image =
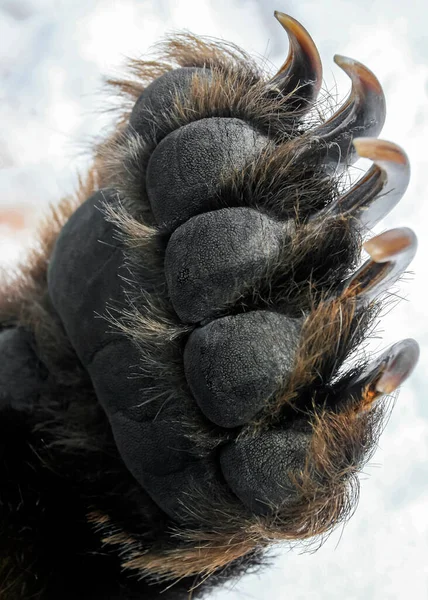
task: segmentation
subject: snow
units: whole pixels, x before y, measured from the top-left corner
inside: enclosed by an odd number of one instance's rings
[[[141,56],[166,33],[186,28],[196,33],[226,38],[279,66],[287,53],[286,36],[272,16],[274,9],[286,11],[302,22],[317,42],[323,60],[326,88],[346,96],[350,82],[332,61],[333,53],[348,55],[368,65],[379,78],[387,95],[388,117],[382,136],[403,146],[411,159],[413,179],[403,200],[376,230],[408,225],[417,232],[421,246],[411,268],[415,272],[398,286],[398,295],[405,298],[382,320],[382,339],[372,341],[375,351],[404,337],[416,337],[421,345],[421,361],[412,378],[404,385],[377,452],[362,478],[361,500],[357,512],[345,529],[335,532],[316,554],[303,554],[287,549],[280,550],[273,566],[258,576],[247,576],[227,590],[216,591],[211,600],[260,599],[392,599],[428,597],[428,466],[428,407],[423,392],[428,365],[427,286],[425,260],[428,255],[428,237],[422,228],[428,224],[428,204],[426,200],[426,141],[428,134],[428,39],[426,35],[427,9],[422,1],[381,0],[352,2],[341,0],[289,2],[282,6],[269,0],[172,1],[90,0],[0,0],[0,206],[23,208],[30,228],[19,233],[0,227],[0,263],[10,269],[31,239],[31,228],[48,204],[73,191],[77,182],[77,174],[88,166],[84,149],[110,120],[100,112],[106,99],[101,93],[104,76],[118,74],[126,56]]]

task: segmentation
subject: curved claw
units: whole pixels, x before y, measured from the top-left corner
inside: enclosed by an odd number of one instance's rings
[[[288,15],[275,11],[275,16],[288,34],[290,46],[289,52],[286,60],[278,72],[270,81],[268,85],[270,89],[275,89],[284,95],[296,93],[298,108],[309,107],[316,100],[322,83],[322,65],[318,51],[310,35],[300,23]]]
[[[355,138],[353,143],[359,157],[371,159],[375,163],[363,177],[357,181],[353,187],[336,201],[315,215],[312,219],[316,221],[341,216],[351,216],[358,220],[362,226],[369,228],[373,227],[394,208],[406,191],[410,178],[410,165],[406,154],[399,146],[392,143],[374,138]]]
[[[381,85],[373,73],[362,64],[350,58],[335,55],[334,59],[337,65],[345,71],[352,81],[352,90],[347,100],[338,111],[329,120],[313,131],[313,135],[321,139],[328,144],[328,162],[335,164],[351,164],[357,159],[357,153],[351,149],[354,136],[363,137],[377,137],[382,129],[385,120],[386,112],[385,98]]]
[[[373,138],[356,138],[353,143],[359,157],[372,159],[375,164],[372,169],[381,173],[379,178],[383,180],[381,195],[377,191],[374,195],[366,193],[360,201],[356,211],[359,220],[367,227],[372,227],[391,211],[403,196],[408,186],[410,178],[410,166],[408,158],[403,149],[393,143]],[[345,203],[352,201],[349,197],[344,199]]]
[[[420,351],[418,343],[414,340],[410,338],[401,341],[393,345],[381,354],[376,360],[369,364],[359,376],[349,384],[345,394],[358,400],[357,413],[372,408],[373,402],[382,395],[393,393],[410,375],[414,369],[418,361]]]
[[[417,364],[420,352],[418,343],[414,340],[410,338],[397,343],[384,353],[385,366],[381,370],[381,375],[375,384],[376,391],[381,394],[389,394],[396,390],[410,375]]]
[[[369,301],[392,285],[400,276],[410,263],[416,253],[417,245],[417,238],[413,231],[407,228],[397,228],[385,232],[367,241],[363,246],[372,259],[365,262],[362,266],[345,284],[344,295],[354,295],[363,300]]]

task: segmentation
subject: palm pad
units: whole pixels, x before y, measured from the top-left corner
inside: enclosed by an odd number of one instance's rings
[[[243,75],[232,65],[203,65],[197,60],[160,76],[141,93],[121,130],[100,153],[109,156],[103,187],[84,203],[62,229],[49,268],[49,293],[74,348],[87,371],[110,422],[119,453],[131,473],[162,509],[180,525],[200,528],[209,539],[212,531],[239,537],[243,553],[273,537],[298,538],[323,533],[347,514],[349,483],[372,451],[383,406],[372,409],[371,400],[379,395],[375,385],[391,363],[401,374],[407,369],[401,347],[383,355],[374,366],[342,367],[364,338],[371,324],[373,289],[395,272],[395,265],[382,271],[373,262],[355,275],[364,227],[382,187],[374,175],[341,198],[333,172],[342,157],[352,159],[354,136],[377,136],[383,123],[383,96],[372,82],[358,81],[345,108],[312,134],[304,132],[302,118],[312,103],[310,92],[286,96],[291,74],[283,86],[269,86],[242,60]]]

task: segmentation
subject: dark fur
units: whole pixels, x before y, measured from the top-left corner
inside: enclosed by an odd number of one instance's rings
[[[155,598],[171,581],[175,582],[164,598],[189,598],[230,577],[259,564],[263,550],[274,540],[316,539],[351,515],[358,497],[357,472],[373,450],[384,415],[384,405],[356,419],[359,398],[344,407],[340,404],[341,392],[354,370],[338,380],[338,368],[354,353],[371,328],[376,305],[361,314],[352,295],[331,300],[331,295],[356,265],[361,247],[359,232],[345,219],[326,229],[308,223],[307,217],[337,197],[340,181],[324,177],[321,142],[311,138],[311,130],[290,107],[290,99],[266,93],[264,75],[245,53],[233,46],[182,35],[168,41],[162,48],[163,62],[132,62],[130,80],[109,82],[124,97],[124,109],[111,136],[95,149],[93,167],[74,198],[63,202],[43,227],[40,248],[30,254],[18,277],[5,288],[0,303],[0,318],[4,328],[20,325],[32,333],[35,354],[47,373],[34,404],[26,413],[8,408],[1,414],[2,476],[0,518],[0,589],[3,600],[39,598]],[[287,411],[314,433],[305,469],[295,476],[300,502],[268,517],[254,516],[227,496],[213,500],[204,489],[189,490],[189,497],[199,506],[189,513],[189,525],[172,523],[128,473],[116,449],[109,426],[85,372],[71,346],[47,295],[46,266],[60,229],[78,205],[98,189],[113,188],[118,192],[117,208],[106,207],[106,217],[116,224],[134,281],[151,280],[157,292],[143,293],[137,289],[126,312],[110,312],[110,323],[135,342],[146,365],[151,366],[155,394],[168,394],[183,376],[180,358],[183,340],[192,328],[181,324],[164,295],[163,253],[169,234],[155,226],[143,181],[150,155],[156,144],[172,130],[193,120],[214,115],[240,117],[271,137],[269,146],[245,169],[219,183],[215,207],[246,205],[289,223],[291,235],[277,262],[270,264],[256,289],[234,302],[234,311],[273,306],[294,315],[306,315],[292,377],[271,404],[239,436],[254,436],[268,427],[276,426]],[[149,81],[176,66],[211,67],[213,84],[195,77],[189,98],[178,98],[171,113],[153,115],[156,125],[151,139],[141,138],[125,127],[132,107]],[[208,426],[189,399],[188,433],[200,455],[210,452],[225,440],[225,432]]]

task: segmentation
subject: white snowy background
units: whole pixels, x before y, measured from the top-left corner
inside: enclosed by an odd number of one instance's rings
[[[0,263],[10,269],[23,247],[31,242],[33,224],[46,206],[75,189],[78,169],[83,170],[87,162],[81,151],[109,120],[98,111],[103,108],[102,75],[119,74],[126,56],[141,56],[166,33],[182,29],[231,40],[255,55],[266,56],[277,68],[283,62],[288,48],[286,35],[273,16],[274,8],[291,14],[305,25],[318,45],[324,64],[325,88],[344,97],[349,89],[349,80],[331,60],[335,53],[351,56],[368,65],[380,79],[386,93],[388,113],[382,137],[404,146],[412,162],[411,186],[400,204],[377,228],[378,232],[390,227],[411,226],[419,237],[419,252],[411,267],[414,274],[399,285],[399,296],[404,299],[383,319],[381,337],[373,343],[376,351],[404,337],[416,337],[421,345],[421,360],[411,379],[404,386],[375,456],[361,478],[361,498],[358,510],[347,526],[336,531],[318,552],[311,554],[285,548],[276,550],[272,565],[257,576],[246,576],[235,584],[213,594],[212,600],[263,599],[311,600],[428,599],[428,402],[424,389],[428,376],[427,261],[428,253],[427,141],[428,137],[428,10],[422,0],[326,0],[322,1],[238,0],[156,0],[0,0],[0,210],[25,209],[25,224],[17,233],[0,224]]]

